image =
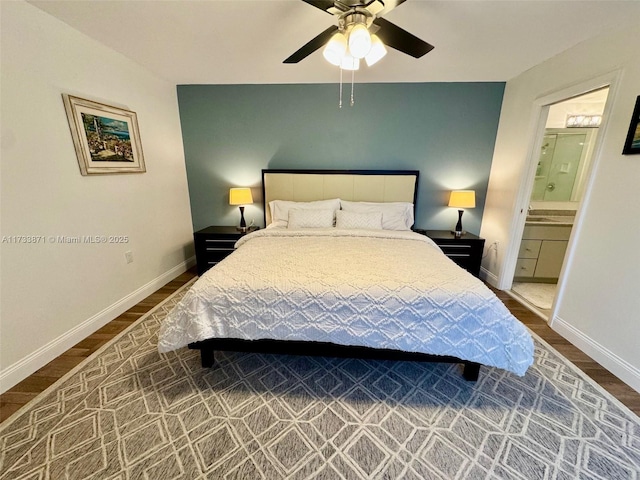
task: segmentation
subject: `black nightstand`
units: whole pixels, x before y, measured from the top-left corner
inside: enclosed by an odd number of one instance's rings
[[[479,276],[485,240],[471,233],[467,233],[457,239],[449,230],[416,230],[417,232],[425,235],[432,239],[442,250],[447,256],[460,266],[468,271],[478,278]]]
[[[201,275],[234,251],[234,246],[237,240],[247,233],[257,230],[257,228],[253,227],[245,233],[240,231],[234,226],[210,226],[194,233],[194,238],[198,275]]]

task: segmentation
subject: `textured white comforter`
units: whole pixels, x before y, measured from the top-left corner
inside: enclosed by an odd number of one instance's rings
[[[501,368],[523,375],[533,360],[533,342],[527,330],[483,283],[448,259],[429,238],[412,232],[390,231],[340,230],[334,228],[297,230],[264,229],[244,236],[237,244],[237,250],[203,275],[190,289],[178,305],[170,312],[160,330],[158,347],[160,352],[166,352],[206,338],[270,339],[318,341],[452,356]]]

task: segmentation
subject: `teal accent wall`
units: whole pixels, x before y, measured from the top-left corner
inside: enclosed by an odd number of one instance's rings
[[[264,225],[261,199],[261,169],[266,168],[358,169],[413,169],[421,171],[416,212],[416,228],[452,229],[457,220],[457,211],[446,206],[451,189],[475,189],[477,196],[477,207],[466,211],[463,218],[464,229],[474,233],[479,232],[505,83],[495,83],[451,83],[355,84],[355,106],[349,107],[350,83],[343,86],[343,108],[338,108],[339,84],[245,85],[182,85],[177,87],[194,231],[210,225],[233,225],[239,223],[239,209],[228,205],[228,189],[233,186],[252,186],[255,204],[247,207],[245,213],[246,222]]]

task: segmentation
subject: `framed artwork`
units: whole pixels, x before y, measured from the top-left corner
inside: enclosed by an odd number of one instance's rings
[[[66,94],[62,95],[81,175],[117,174],[122,173],[141,173],[146,171],[143,155],[136,113],[131,111]]]
[[[622,153],[627,155],[632,154],[640,154],[640,96],[638,96],[636,100],[635,107],[633,113],[629,130]]]

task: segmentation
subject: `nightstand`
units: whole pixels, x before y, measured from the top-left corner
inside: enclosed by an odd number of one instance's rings
[[[245,232],[241,232],[234,226],[210,226],[194,233],[194,238],[198,275],[202,275],[210,268],[222,260],[234,251],[234,245],[244,234],[257,230],[256,226]]]
[[[426,235],[434,241],[451,260],[477,277],[479,276],[485,240],[471,233],[467,233],[457,239],[449,230],[415,230],[419,233]]]

